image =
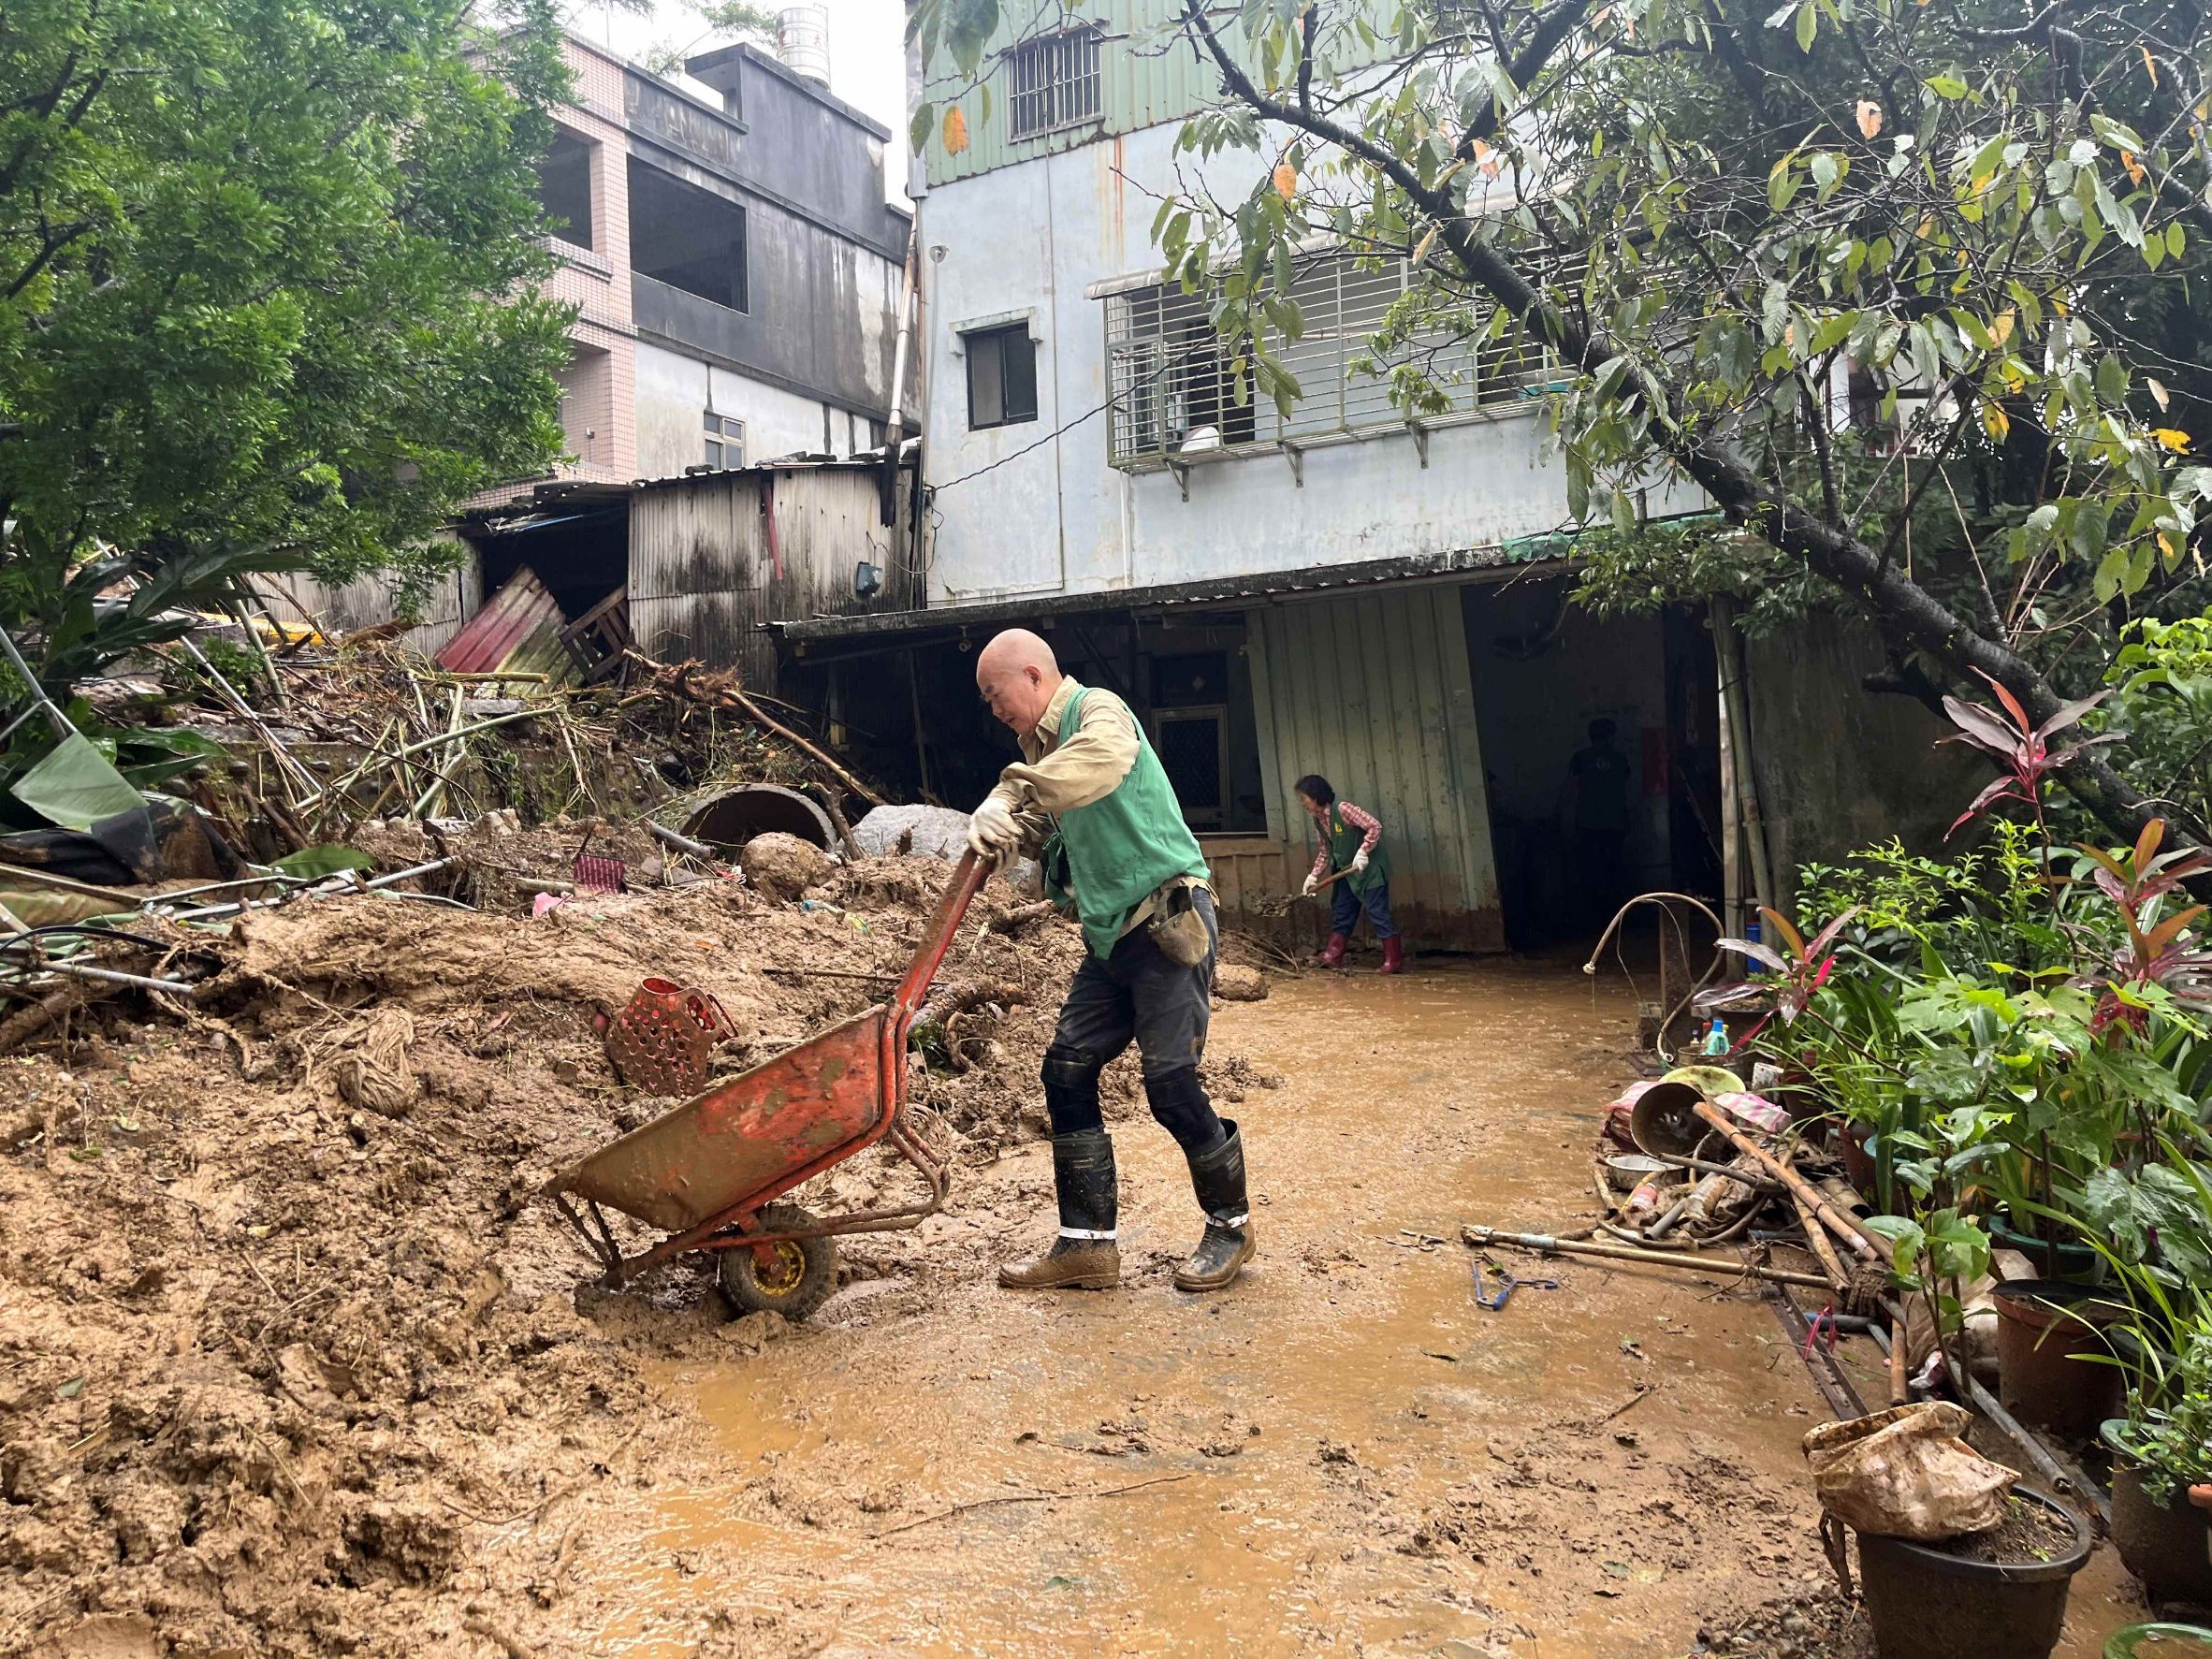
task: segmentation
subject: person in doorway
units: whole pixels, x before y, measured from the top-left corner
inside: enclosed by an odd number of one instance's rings
[[[1584,923],[1589,929],[1601,928],[1625,898],[1628,885],[1624,853],[1630,816],[1631,764],[1615,744],[1616,722],[1600,717],[1587,726],[1588,744],[1571,757],[1564,792],[1563,817],[1568,828],[1575,887],[1585,895]]]
[[[970,818],[970,848],[997,860],[1026,851],[1041,858],[1049,895],[1072,905],[1086,943],[1041,1070],[1051,1128],[1060,1230],[1046,1254],[1000,1267],[998,1282],[1009,1288],[1111,1288],[1118,1283],[1117,1183],[1113,1145],[1102,1122],[1099,1076],[1134,1041],[1150,1111],[1183,1149],[1205,1227],[1197,1247],[1173,1275],[1177,1288],[1198,1292],[1230,1285],[1254,1251],[1242,1138],[1236,1122],[1218,1117],[1200,1079],[1218,937],[1209,871],[1160,763],[1121,698],[1062,675],[1048,643],[1029,631],[1011,630],[995,636],[977,660],[977,688],[993,715],[1015,733],[1022,753]]]
[[[1352,803],[1340,800],[1326,778],[1308,774],[1294,786],[1301,802],[1319,829],[1320,847],[1302,891],[1313,896],[1326,881],[1331,882],[1332,933],[1317,962],[1331,968],[1340,964],[1363,910],[1384,954],[1379,972],[1395,975],[1403,970],[1403,944],[1392,921],[1389,900],[1389,861],[1381,843],[1380,821]]]

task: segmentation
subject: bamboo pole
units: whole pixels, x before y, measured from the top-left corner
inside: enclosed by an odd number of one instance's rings
[[[1778,1178],[1797,1201],[1863,1258],[1887,1265],[1891,1246],[1855,1217],[1842,1217],[1794,1168],[1767,1150],[1709,1100],[1699,1099],[1695,1108],[1696,1115]]]

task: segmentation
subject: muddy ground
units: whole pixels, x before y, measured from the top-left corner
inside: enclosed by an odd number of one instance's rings
[[[730,1317],[706,1273],[682,1265],[618,1297],[582,1287],[588,1264],[531,1191],[564,1162],[661,1107],[618,1086],[585,1021],[658,970],[718,994],[754,1060],[868,1000],[876,984],[768,970],[895,968],[944,869],[910,859],[844,871],[810,912],[724,886],[569,903],[537,920],[359,899],[257,918],[224,949],[224,981],[186,1023],[119,1006],[82,1017],[68,1048],[0,1061],[0,1653],[113,1658],[352,1654],[1375,1653],[1662,1659],[1712,1646],[1778,1657],[1859,1652],[1831,1597],[1797,1441],[1826,1412],[1765,1301],[1670,1276],[1559,1262],[1498,1314],[1474,1308],[1462,1220],[1550,1230],[1585,1212],[1592,1133],[1628,1041],[1628,1002],[1549,968],[1425,965],[1408,980],[1315,975],[1217,1013],[1211,1081],[1247,1133],[1260,1255],[1231,1294],[1194,1300],[1169,1284],[1197,1224],[1182,1164],[1120,1074],[1110,1090],[1123,1163],[1125,1286],[1118,1293],[1015,1296],[991,1287],[994,1262],[1049,1237],[1050,1169],[1027,1081],[1078,940],[1052,923],[1014,940],[971,923],[948,971],[1024,985],[1029,1000],[965,1032],[962,1064],[925,1081],[923,1126],[957,1161],[953,1205],[915,1231],[847,1242],[845,1288],[805,1327]],[[2065,1654],[2085,1659],[2131,1609],[2103,1550],[2077,1584]],[[870,1157],[817,1200],[866,1201],[894,1186]]]

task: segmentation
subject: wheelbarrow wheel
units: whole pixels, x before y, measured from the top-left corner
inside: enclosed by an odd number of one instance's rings
[[[719,1280],[725,1294],[741,1312],[775,1311],[793,1323],[808,1318],[836,1288],[837,1254],[834,1240],[824,1237],[781,1241],[766,1247],[767,1260],[758,1248],[734,1247],[717,1251]],[[759,1230],[771,1233],[811,1227],[816,1217],[797,1204],[771,1204],[760,1211]]]

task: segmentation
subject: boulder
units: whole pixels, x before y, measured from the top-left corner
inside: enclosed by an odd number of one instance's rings
[[[767,832],[747,840],[738,860],[749,883],[764,895],[784,902],[795,901],[809,887],[822,883],[830,874],[832,866],[824,851],[795,836],[779,832]]]
[[[1265,973],[1259,968],[1230,964],[1216,966],[1213,987],[1214,994],[1224,1000],[1250,1002],[1265,999],[1269,994],[1269,983]]]

